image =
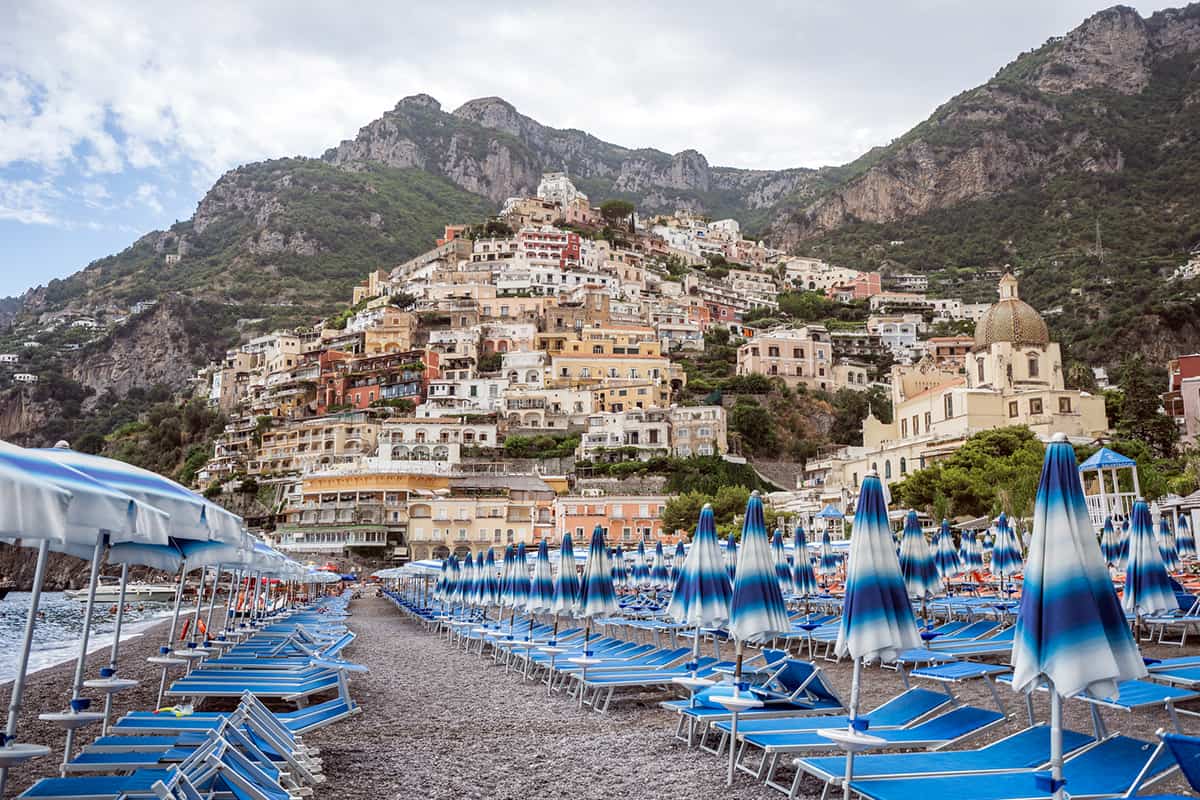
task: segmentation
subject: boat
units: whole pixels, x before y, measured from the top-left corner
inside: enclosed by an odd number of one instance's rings
[[[157,583],[130,582],[126,585],[125,594],[126,602],[170,602],[174,600],[177,586],[171,584]],[[97,603],[114,603],[120,600],[120,587],[119,582],[106,582],[102,581],[96,590],[95,599]],[[88,590],[84,588],[64,591],[64,597],[82,602],[87,602]]]

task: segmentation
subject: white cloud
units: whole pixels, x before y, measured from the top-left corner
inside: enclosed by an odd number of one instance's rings
[[[163,207],[159,199],[159,190],[157,186],[148,183],[144,183],[137,186],[134,197],[135,200],[153,211],[157,213],[162,213]]]
[[[33,225],[54,225],[60,222],[51,210],[54,203],[61,194],[49,181],[19,180],[6,180],[0,177],[0,219]]]

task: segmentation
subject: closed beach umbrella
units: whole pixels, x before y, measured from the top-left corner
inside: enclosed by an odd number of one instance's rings
[[[630,578],[626,561],[622,547],[618,545],[613,554],[613,574],[614,586],[616,589],[627,588],[630,584]],[[569,533],[565,536],[569,537]]]
[[[849,709],[849,733],[856,733],[862,665],[873,661],[894,662],[903,650],[921,647],[921,640],[892,540],[882,485],[877,475],[869,473],[863,482],[855,511],[847,571],[843,614],[835,647],[838,657],[849,656],[854,662]],[[847,752],[844,792],[849,797],[854,753],[852,749]]]
[[[1180,511],[1177,518],[1176,533],[1176,542],[1178,555],[1182,559],[1193,559],[1197,558],[1197,550],[1196,543],[1188,522],[1188,518],[1185,512]]]
[[[1163,563],[1168,572],[1176,572],[1181,568],[1174,535],[1166,512],[1159,517],[1159,531],[1158,544]]]
[[[460,584],[461,586],[459,602],[464,606],[473,606],[476,594],[475,584],[476,583],[474,557],[469,551],[460,564]]]
[[[575,614],[579,592],[579,580],[577,572],[570,533],[564,533],[560,547],[559,569],[555,579],[552,611],[556,617],[556,631],[558,614]]]
[[[434,598],[443,602],[446,598],[446,593],[448,586],[449,559],[442,559],[439,575],[433,593]]]
[[[1030,693],[1046,682],[1051,695],[1051,795],[1063,797],[1061,697],[1071,697],[1084,691],[1097,698],[1116,697],[1118,681],[1142,677],[1148,673],[1130,631],[1096,541],[1076,466],[1075,453],[1064,434],[1058,433],[1047,447],[1035,505],[1033,530],[1024,577],[1024,586],[1015,630],[1013,653],[1013,689]]]
[[[948,520],[943,519],[936,539],[934,556],[935,564],[943,581],[960,574],[962,570],[957,549],[955,545]]]
[[[655,588],[664,589],[671,587],[670,575],[666,560],[663,546],[661,540],[656,543],[651,572],[651,583]]]
[[[1100,543],[1102,555],[1109,566],[1119,569],[1123,563],[1122,556],[1122,548],[1120,538],[1113,524],[1112,516],[1106,516],[1102,530]]]
[[[512,606],[514,610],[526,607],[529,601],[531,590],[531,576],[526,551],[525,543],[521,542],[517,546],[513,570],[512,587]]]
[[[791,567],[788,561],[781,529],[776,528],[771,539],[771,550],[777,578],[779,582],[781,592],[786,595],[793,593],[793,587],[791,571]]]
[[[699,628],[719,626],[728,621],[732,590],[723,561],[720,543],[715,531],[715,521],[711,505],[706,503],[701,511],[692,545],[688,552],[667,611],[668,615],[679,623]]]
[[[1126,577],[1122,601],[1123,610],[1139,617],[1178,609],[1178,603],[1162,558],[1159,543],[1155,542],[1149,508],[1145,501],[1139,499],[1133,504],[1129,554],[1126,566]]]
[[[547,540],[541,539],[535,560],[530,594],[526,609],[532,614],[551,612],[554,602],[554,584],[553,573],[550,561]]]
[[[673,587],[677,583],[684,564],[686,559],[686,549],[682,540],[676,542],[670,566],[670,585]]]
[[[780,588],[765,527],[764,510],[760,494],[756,489],[749,498],[746,509],[730,608],[729,634],[735,639],[736,650],[735,671],[735,692],[740,691],[744,652],[743,647],[746,642],[762,644],[791,629],[790,621]],[[732,784],[735,754],[739,748],[731,745],[727,784]],[[736,743],[736,722],[730,742]]]
[[[829,531],[823,531],[822,536],[819,557],[816,569],[817,574],[823,577],[828,577],[836,574],[839,567],[839,560],[831,542]]]
[[[738,555],[738,547],[735,533],[731,530],[726,539],[724,554],[724,559],[728,576],[731,583],[734,581],[736,574],[736,567]]]
[[[448,560],[448,600],[453,605],[461,605],[463,602],[464,584],[462,570],[457,556],[451,555]]]
[[[901,571],[909,596],[924,599],[931,595],[938,593],[941,589],[941,582],[934,559],[924,535],[916,511],[909,511],[904,524],[899,561]]]
[[[1120,544],[1121,548],[1120,555],[1120,562],[1125,563],[1128,558],[1129,550],[1129,537],[1130,523],[1128,517],[1122,521],[1120,539]]]
[[[499,605],[499,588],[494,550],[492,548],[488,548],[480,577],[480,584],[478,596],[478,602],[481,607],[485,608]]]
[[[1022,570],[1023,565],[1020,547],[1015,533],[1009,523],[1006,514],[1002,512],[999,517],[996,524],[991,566],[992,573],[1003,578],[1012,578]]]
[[[650,570],[645,550],[644,541],[639,541],[637,547],[632,570],[632,583],[635,588],[644,588],[649,586],[651,581]]]
[[[584,648],[586,656],[591,623],[594,617],[616,613],[618,606],[612,581],[608,555],[605,546],[603,528],[599,525],[595,525],[580,582],[577,615],[586,618]]]
[[[796,593],[806,597],[817,593],[819,588],[810,557],[804,529],[798,524],[795,529],[794,540],[793,573],[793,585]]]
[[[513,582],[515,558],[515,551],[512,545],[506,545],[499,571],[499,605],[505,608],[511,608],[513,604]]]

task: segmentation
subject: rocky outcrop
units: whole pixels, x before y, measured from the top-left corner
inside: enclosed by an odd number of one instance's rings
[[[20,438],[25,434],[42,426],[52,416],[54,409],[52,404],[35,400],[35,389],[17,386],[0,394],[0,440],[12,440]]]
[[[1149,83],[1152,58],[1151,41],[1146,21],[1133,9],[1126,6],[1116,6],[1094,15],[1049,48],[1050,59],[1036,70],[1032,82],[1039,90],[1052,94],[1068,94],[1088,89],[1106,88],[1123,94],[1137,94]]]
[[[50,552],[43,579],[43,590],[48,591],[61,591],[67,589],[81,589],[87,586],[90,570],[90,562],[65,554]],[[0,543],[0,579],[13,581],[16,591],[29,591],[32,587],[37,558],[37,548]],[[171,580],[171,575],[147,568],[130,566],[130,580],[149,582]],[[120,566],[103,564],[101,570],[102,576],[117,577],[120,573]]]

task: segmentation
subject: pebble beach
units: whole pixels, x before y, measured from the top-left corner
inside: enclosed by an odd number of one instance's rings
[[[351,693],[363,711],[355,716],[307,734],[305,740],[321,749],[327,781],[313,793],[318,798],[529,800],[534,797],[688,800],[709,797],[752,800],[783,797],[743,774],[727,789],[724,759],[688,748],[672,737],[676,719],[653,703],[663,695],[623,699],[604,715],[578,710],[573,701],[557,694],[547,699],[544,687],[462,651],[403,616],[386,599],[366,598],[352,602],[349,626],[359,635],[344,656],[371,668],[369,673],[352,677]],[[71,662],[29,675],[18,732],[20,741],[49,745],[55,754],[11,770],[7,795],[11,798],[38,778],[52,774],[61,758],[64,732],[37,719],[38,712],[65,708],[75,667]],[[141,680],[139,687],[116,696],[115,713],[154,707],[159,672],[144,660],[155,653],[165,633],[165,622],[122,644],[120,675]],[[1169,723],[1164,711],[1131,713],[1104,712],[1110,730],[1148,740]],[[1002,685],[999,690],[1010,719],[963,745],[975,747],[1022,729],[1026,723],[1023,699]],[[870,667],[864,674],[862,708],[868,709],[903,690],[897,673]],[[849,694],[850,664],[818,661],[844,699]],[[955,689],[960,701],[991,708],[995,706],[985,686],[973,684]],[[1065,723],[1076,730],[1091,731],[1091,719],[1082,702],[1065,704]],[[108,660],[107,649],[89,655],[86,676],[93,677]],[[1153,787],[1156,792],[1187,792],[1186,783],[1176,776]],[[1179,656],[1179,649],[1142,645],[1148,655]],[[817,800],[821,787],[812,781],[803,785],[803,796]],[[1200,721],[1184,716],[1184,731],[1200,731]],[[1035,701],[1039,720],[1049,713],[1042,697]],[[0,701],[7,707],[11,685],[0,687]],[[99,730],[88,728],[82,740],[90,741]]]

